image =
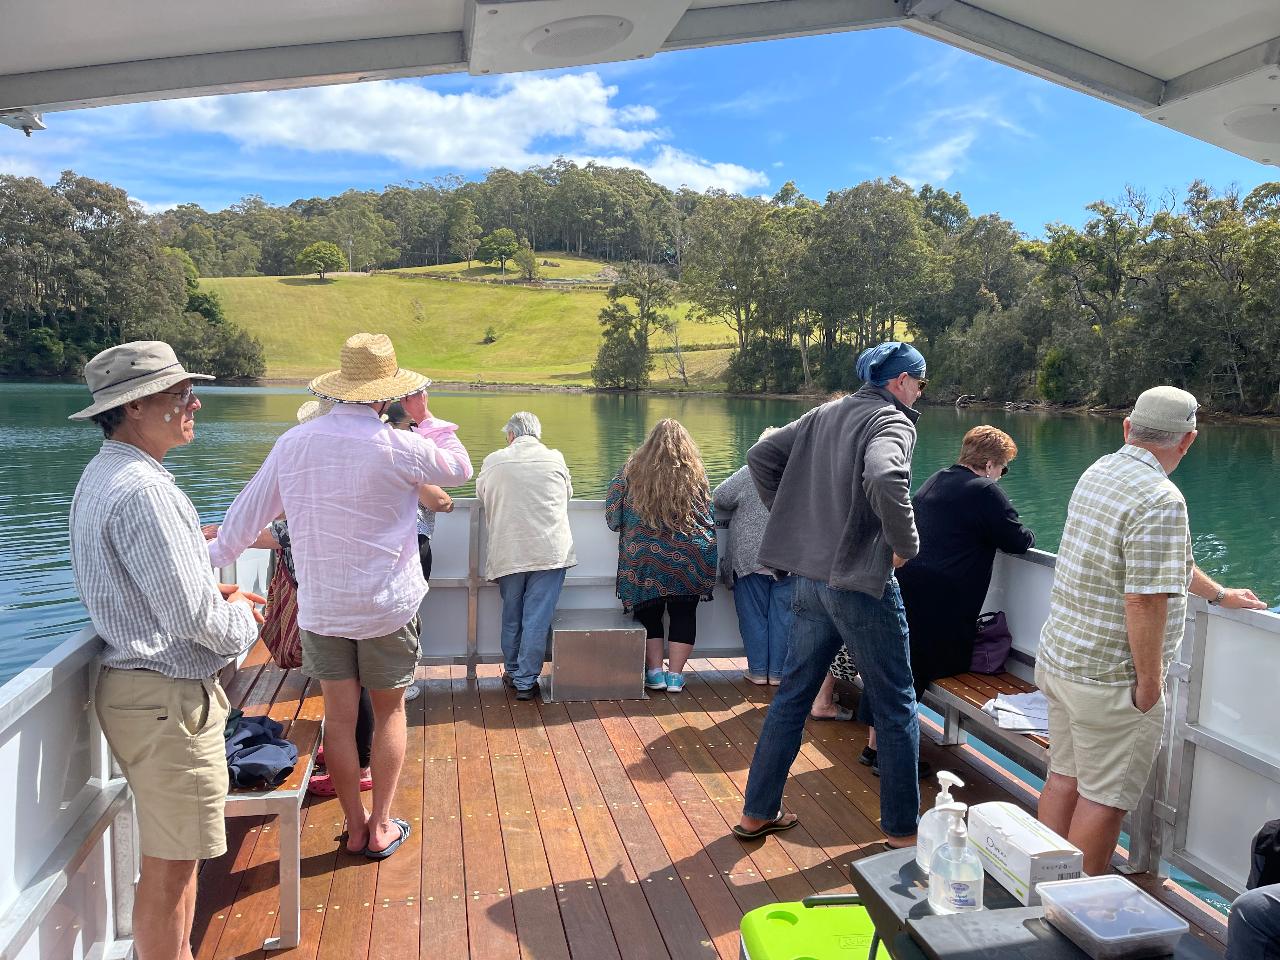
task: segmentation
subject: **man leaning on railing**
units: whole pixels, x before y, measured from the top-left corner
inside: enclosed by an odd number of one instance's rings
[[[1152,770],[1164,729],[1164,680],[1183,635],[1188,592],[1230,608],[1261,609],[1266,607],[1250,590],[1222,588],[1194,564],[1186,501],[1170,477],[1197,437],[1197,401],[1190,393],[1164,385],[1141,393],[1123,427],[1124,445],[1085,470],[1070,499],[1050,597],[1050,613],[1041,633],[1035,680],[1049,701],[1050,771],[1039,804],[1039,819],[1084,852],[1084,871],[1092,876],[1108,870],[1126,812],[1135,809]]]
[[[95,402],[69,419],[97,422],[107,438],[77,484],[70,511],[71,558],[77,590],[105,647],[94,699],[100,725],[134,796],[142,858],[133,916],[134,943],[138,960],[190,960],[198,861],[226,852],[224,801],[229,786],[223,735],[229,704],[216,676],[219,670],[256,641],[259,597],[216,582],[195,508],[160,463],[171,449],[192,442],[199,403],[192,382],[214,378],[185,371],[168,343],[135,341],[105,350],[86,364],[85,377]]]

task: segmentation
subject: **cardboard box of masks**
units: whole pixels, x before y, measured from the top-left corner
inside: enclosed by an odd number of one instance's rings
[[[1037,905],[1041,900],[1035,891],[1037,883],[1077,878],[1082,875],[1083,853],[1016,805],[1006,802],[989,802],[971,806],[967,812],[969,843],[979,856],[987,873],[1025,906]]]

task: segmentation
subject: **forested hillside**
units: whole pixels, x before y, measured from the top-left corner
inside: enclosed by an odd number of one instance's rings
[[[177,287],[155,308],[172,256],[148,250],[181,249],[201,277],[276,275],[441,267],[464,276],[535,286],[557,279],[538,262],[558,252],[610,262],[618,276],[600,316],[596,383],[643,387],[654,362],[650,331],[687,343],[706,341],[701,323],[730,331],[735,352],[723,375],[729,388],[746,392],[842,389],[853,384],[853,359],[865,345],[906,333],[926,350],[937,394],[1122,405],[1155,381],[1184,385],[1217,409],[1253,411],[1280,409],[1280,184],[1264,184],[1246,196],[1194,182],[1183,195],[1157,199],[1131,194],[1087,207],[1081,227],[1049,223],[1039,236],[1027,237],[997,213],[971,211],[958,194],[892,179],[866,181],[812,200],[788,183],[772,198],[668,190],[639,171],[561,161],[520,172],[498,168],[479,181],[448,178],[272,206],[253,196],[217,213],[186,204],[151,218],[115,212],[143,245],[122,247],[83,223],[70,230],[100,238],[112,253],[59,251],[63,265],[87,261],[112,291],[84,305],[76,283],[45,289],[40,280],[47,237],[62,235],[57,204],[71,201],[73,183],[93,184],[69,174],[56,187],[0,176],[0,330],[7,370],[72,366],[83,337],[64,335],[68,316],[95,318],[98,339],[141,329],[145,318],[192,316]],[[49,356],[68,343],[60,363],[22,359],[33,345]]]

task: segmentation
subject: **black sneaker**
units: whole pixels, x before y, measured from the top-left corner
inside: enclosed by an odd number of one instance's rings
[[[531,687],[523,689],[516,690],[516,699],[520,701],[528,701],[533,699],[539,695],[540,691],[540,686],[536,680]]]
[[[877,750],[868,746],[864,748],[858,758],[858,762],[862,765],[875,768],[877,761]]]
[[[501,676],[503,684],[507,687],[513,690],[517,689],[513,678],[511,674],[504,672]]]

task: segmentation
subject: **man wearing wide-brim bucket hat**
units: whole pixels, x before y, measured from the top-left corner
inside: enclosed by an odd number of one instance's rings
[[[223,734],[229,703],[217,680],[218,671],[257,640],[255,604],[263,599],[216,581],[194,507],[161,464],[168,451],[192,441],[200,402],[193,392],[193,381],[214,379],[186,371],[167,343],[147,340],[111,347],[90,360],[83,371],[94,402],[70,419],[95,421],[107,438],[80,478],[70,508],[71,559],[77,590],[105,647],[94,702],[103,732],[132,789],[143,856],[133,913],[133,934],[141,957],[178,957],[189,950],[198,861],[226,852],[224,801],[228,786]]]
[[[418,557],[416,518],[419,485],[455,486],[470,480],[472,469],[468,454],[456,436],[457,425],[432,417],[427,405],[428,377],[399,367],[391,340],[383,334],[358,333],[342,347],[340,368],[312,380],[310,392],[335,404],[330,411],[286,432],[229,510],[209,552],[215,564],[228,563],[252,544],[266,524],[282,513],[287,514],[298,585],[298,614],[305,673],[320,680],[325,702],[325,762],[347,819],[346,848],[374,859],[385,859],[409,837],[409,821],[391,817],[391,806],[405,750],[404,691],[413,681],[419,650],[417,612],[427,589]],[[372,756],[373,810],[366,813],[360,797],[355,728],[361,685],[369,689],[376,717]],[[398,399],[418,424],[416,431],[396,430],[379,419],[388,406]]]

